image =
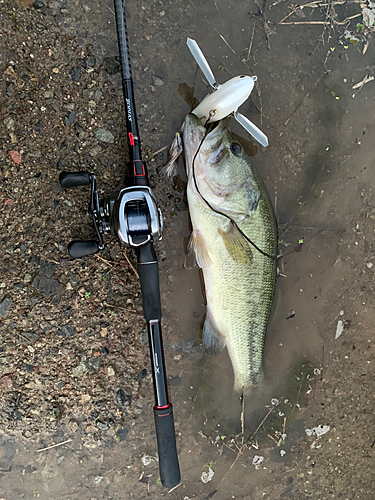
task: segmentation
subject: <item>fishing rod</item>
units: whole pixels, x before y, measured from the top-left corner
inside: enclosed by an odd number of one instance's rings
[[[64,172],[60,174],[60,184],[66,188],[84,185],[91,185],[91,196],[88,213],[93,221],[97,239],[88,241],[73,241],[68,246],[68,251],[71,257],[76,258],[92,255],[105,248],[102,235],[112,233],[124,244],[134,250],[137,256],[137,269],[140,281],[142,295],[144,316],[147,324],[155,400],[154,414],[159,460],[160,481],[165,487],[172,488],[180,483],[180,472],[176,444],[172,405],[169,398],[165,366],[161,327],[161,310],[158,263],[153,243],[161,239],[163,226],[161,211],[157,205],[156,199],[149,185],[146,163],[142,160],[141,146],[136,113],[123,0],[115,0],[115,13],[122,74],[122,82],[125,110],[129,159],[127,167],[126,187],[118,193],[100,201],[98,197],[95,175],[88,172]]]

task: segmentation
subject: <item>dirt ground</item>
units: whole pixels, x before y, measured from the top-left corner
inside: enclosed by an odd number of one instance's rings
[[[175,417],[182,483],[171,492],[160,485],[152,410],[153,398],[147,338],[133,256],[108,237],[108,253],[72,261],[65,250],[70,240],[92,238],[93,228],[87,216],[88,189],[62,190],[57,179],[62,170],[88,170],[96,173],[101,197],[124,186],[126,151],[124,116],[113,3],[78,0],[0,0],[0,89],[1,94],[0,247],[1,251],[0,310],[0,499],[39,498],[43,500],[171,498],[181,500],[373,499],[375,430],[374,325],[375,214],[373,160],[375,101],[373,19],[375,8],[371,2],[312,2],[302,9],[287,1],[180,1],[149,0],[125,2],[140,131],[152,185],[165,218],[164,238],[158,245],[167,369]],[[199,269],[183,267],[189,226],[183,178],[168,182],[159,172],[166,158],[166,149],[190,108],[184,100],[189,86],[201,100],[209,91],[185,44],[187,36],[198,41],[220,84],[239,74],[257,74],[259,83],[241,110],[269,136],[269,148],[258,147],[254,162],[264,179],[275,204],[279,227],[280,273],[275,304],[265,346],[266,382],[246,403],[245,433],[241,434],[239,404],[231,395],[232,373],[226,351],[214,360],[206,357],[199,338],[205,310]],[[245,137],[243,130],[234,122],[233,131]]]

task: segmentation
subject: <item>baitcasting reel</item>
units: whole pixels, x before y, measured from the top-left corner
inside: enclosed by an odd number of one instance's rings
[[[156,198],[148,186],[133,186],[122,189],[119,193],[114,193],[104,200],[99,200],[98,193],[96,189],[96,176],[86,171],[81,172],[62,172],[59,178],[61,186],[67,188],[85,185],[91,185],[91,196],[88,209],[88,213],[94,224],[97,240],[81,241],[72,241],[68,246],[69,255],[74,258],[78,258],[94,254],[105,248],[102,235],[110,233],[119,238],[122,243],[129,247],[136,248],[152,241],[156,241],[162,238],[163,223],[161,211],[157,206]]]

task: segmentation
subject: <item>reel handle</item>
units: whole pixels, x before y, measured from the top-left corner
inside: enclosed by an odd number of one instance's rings
[[[79,258],[95,254],[101,249],[98,242],[94,240],[90,240],[88,241],[72,241],[68,246],[68,251],[69,255],[73,258]]]
[[[59,181],[61,185],[66,188],[74,187],[79,186],[86,185],[90,185],[91,179],[91,174],[86,171],[81,171],[79,172],[62,172],[59,177]]]

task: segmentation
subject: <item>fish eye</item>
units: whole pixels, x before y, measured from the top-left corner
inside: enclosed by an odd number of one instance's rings
[[[237,156],[242,152],[242,146],[238,143],[234,142],[230,144],[230,149],[233,154]]]

